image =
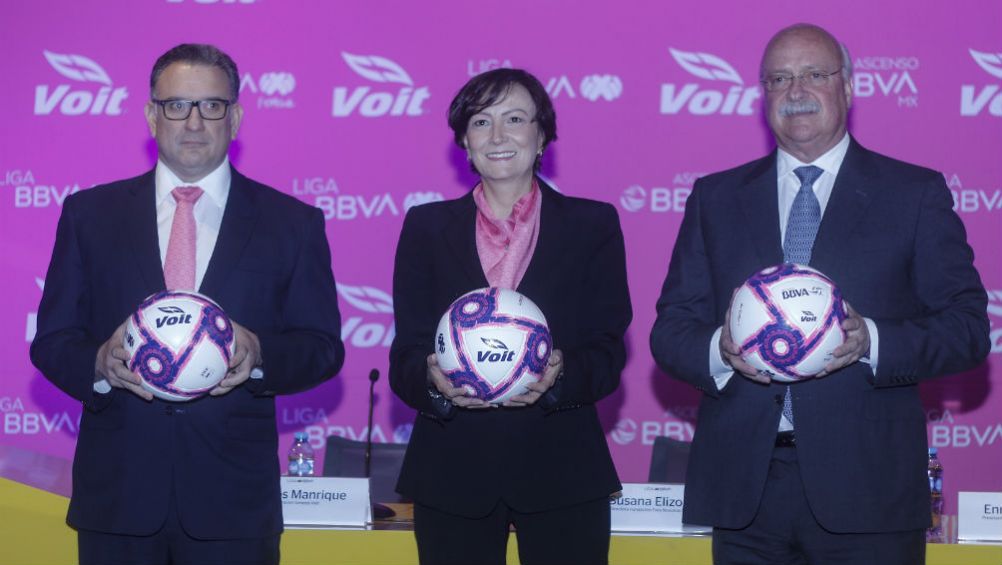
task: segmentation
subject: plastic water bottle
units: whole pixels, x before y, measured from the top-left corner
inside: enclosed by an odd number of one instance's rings
[[[314,476],[314,452],[308,441],[308,435],[304,432],[296,432],[294,438],[294,442],[290,448],[288,456],[288,476]]]
[[[928,450],[928,477],[930,489],[932,526],[927,531],[927,541],[936,542],[942,542],[944,534],[942,524],[943,502],[942,477],[943,479],[943,467],[938,457],[938,449],[931,446]]]

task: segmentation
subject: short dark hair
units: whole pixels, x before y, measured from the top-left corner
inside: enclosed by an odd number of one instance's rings
[[[235,63],[230,56],[213,45],[205,44],[179,44],[169,50],[158,58],[153,67],[150,79],[150,88],[152,94],[158,80],[166,68],[173,63],[180,62],[203,65],[218,68],[226,74],[230,89],[230,100],[235,102],[238,98],[240,82],[239,74]]]
[[[468,81],[459,91],[451,102],[448,112],[448,123],[454,134],[455,144],[465,149],[463,141],[468,129],[469,121],[472,116],[503,99],[514,85],[520,85],[527,90],[536,108],[536,114],[533,118],[544,135],[543,149],[557,139],[556,122],[556,114],[551,100],[544,87],[536,77],[522,69],[499,68],[479,74]],[[537,156],[534,169],[538,171],[541,159]]]

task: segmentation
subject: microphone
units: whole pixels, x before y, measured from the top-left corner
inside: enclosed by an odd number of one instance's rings
[[[370,372],[368,377],[370,382],[368,409],[368,422],[366,438],[366,447],[364,457],[364,471],[366,479],[371,479],[372,434],[373,424],[373,416],[375,399],[374,392],[374,387],[379,378],[379,373],[378,369],[373,368]],[[370,500],[372,508],[372,514],[374,519],[385,519],[395,516],[395,511],[384,505]]]
[[[364,457],[364,470],[366,478],[371,478],[371,472],[372,436],[373,417],[375,397],[374,396],[374,387],[379,378],[379,373],[378,369],[373,368],[370,372],[368,377],[370,382],[370,387],[368,401],[368,421],[366,443],[366,447]]]

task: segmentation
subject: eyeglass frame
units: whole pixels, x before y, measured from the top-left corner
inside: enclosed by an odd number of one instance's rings
[[[200,118],[204,120],[213,121],[218,121],[226,118],[229,107],[235,102],[231,100],[220,98],[209,98],[197,100],[183,99],[178,98],[161,100],[162,99],[151,98],[151,101],[156,104],[161,108],[164,118],[171,121],[184,121],[190,118],[193,108],[197,107]],[[205,116],[201,108],[201,104],[206,102],[218,102],[223,104],[224,108],[222,116],[215,118],[210,118]],[[165,105],[168,103],[176,103],[182,102],[187,104],[188,110],[184,117],[172,118],[167,115]]]
[[[770,77],[764,78],[759,81],[767,92],[784,92],[792,88],[795,81],[800,83],[803,86],[809,86],[819,88],[827,85],[831,76],[841,73],[846,66],[842,65],[834,71],[826,72],[815,70],[806,71],[799,74],[785,73],[775,73],[771,75],[772,79],[779,78],[785,78],[789,79],[789,85],[779,88],[770,88],[771,81]],[[817,84],[810,84],[806,82],[809,75],[818,75],[819,79],[823,78],[824,82]]]

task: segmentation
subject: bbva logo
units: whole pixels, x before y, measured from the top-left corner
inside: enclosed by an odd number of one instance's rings
[[[424,113],[423,104],[431,95],[427,86],[415,87],[410,75],[397,63],[387,58],[377,55],[357,55],[342,51],[342,57],[347,65],[358,75],[371,81],[389,87],[401,85],[396,91],[375,90],[369,85],[359,86],[352,89],[342,86],[335,87],[333,93],[332,116],[337,117],[348,117],[356,112],[363,117],[402,116],[419,116]]]
[[[680,86],[673,83],[662,84],[660,104],[660,113],[665,114],[677,114],[685,109],[692,115],[708,115],[712,114],[749,116],[753,114],[753,103],[762,96],[758,86],[746,86],[738,72],[725,60],[715,55],[701,52],[690,52],[669,48],[669,52],[677,63],[690,74],[706,81],[723,82],[722,88],[702,88],[699,83],[690,82]]]
[[[48,85],[37,85],[35,90],[34,115],[50,115],[58,108],[62,115],[120,115],[122,111],[122,102],[129,96],[126,87],[114,87],[108,74],[102,67],[90,58],[76,54],[60,54],[45,50],[43,54],[46,60],[59,75],[74,81],[99,85],[97,89],[82,87],[75,90],[73,84],[59,84],[53,88]]]

